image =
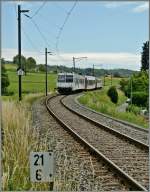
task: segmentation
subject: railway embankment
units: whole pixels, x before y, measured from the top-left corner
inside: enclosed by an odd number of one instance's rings
[[[88,107],[96,111],[110,116],[121,120],[126,121],[130,123],[135,124],[138,126],[145,127],[143,128],[148,128],[148,119],[145,118],[141,115],[137,113],[126,111],[118,111],[118,107],[124,103],[125,103],[127,99],[124,95],[122,91],[118,90],[118,93],[119,99],[117,104],[112,103],[110,99],[107,95],[107,93],[108,87],[106,87],[99,91],[94,91],[88,92],[84,94],[79,98],[78,99],[79,102],[87,107]]]
[[[148,129],[143,128],[127,122],[126,121],[122,121],[104,114],[102,113],[97,112],[94,110],[79,103],[78,99],[82,96],[82,93],[80,93],[76,95],[70,95],[63,99],[63,103],[69,108],[80,114],[87,116],[87,118],[89,118],[105,126],[107,126],[121,133],[129,136],[146,144],[148,144]]]

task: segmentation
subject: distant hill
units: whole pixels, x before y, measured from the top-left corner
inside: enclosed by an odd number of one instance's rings
[[[127,69],[113,69],[109,70],[105,69],[95,69],[94,71],[94,75],[98,77],[106,75],[106,76],[112,74],[113,76],[120,77],[128,77],[134,73],[136,73],[139,71],[135,71]],[[61,66],[63,65],[59,66],[53,65],[48,65],[48,72],[56,73],[59,72],[73,72],[73,68],[71,67]],[[76,73],[84,75],[93,75],[93,69],[91,68],[76,68]],[[16,65],[14,64],[12,64],[12,62],[7,61],[5,63],[6,65],[6,69],[12,70],[16,70]],[[38,71],[38,69],[40,65],[37,65],[36,70],[33,70],[33,72],[36,71]],[[43,67],[45,66],[43,65],[42,65]]]
[[[94,72],[95,76],[99,76],[110,75],[112,72],[113,76],[123,77],[127,77],[134,73],[138,72],[139,71],[135,71],[127,69],[114,69],[110,70],[102,69],[95,69]],[[53,71],[54,73],[61,72],[72,72],[73,70],[73,68],[71,68],[64,66],[58,66],[54,65],[52,66],[48,66],[48,71]],[[84,68],[86,69],[80,68],[76,68],[76,72],[79,74],[86,75],[93,75],[93,69],[91,68]]]

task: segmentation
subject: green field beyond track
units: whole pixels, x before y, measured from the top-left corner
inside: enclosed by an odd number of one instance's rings
[[[27,75],[22,76],[22,91],[23,97],[25,94],[32,93],[41,93],[45,94],[45,73],[39,72],[35,72],[31,73],[27,73]],[[16,99],[18,96],[18,76],[16,70],[16,65],[12,64],[6,64],[5,67],[6,68],[10,83],[10,84],[7,89],[10,94],[12,93],[12,95],[7,96],[3,96],[4,99],[11,98],[12,98]],[[57,74],[52,73],[48,73],[48,92],[53,91],[56,86],[56,80]]]
[[[148,128],[148,122],[144,117],[140,115],[136,115],[132,112],[119,112],[117,111],[117,107],[125,102],[127,98],[124,96],[123,92],[118,89],[119,100],[117,104],[112,103],[110,99],[107,95],[108,86],[107,86],[101,90],[95,91],[86,92],[85,94],[78,99],[80,103],[96,111],[106,114],[115,118],[130,122],[138,125],[142,127]],[[117,81],[116,82],[117,84]]]

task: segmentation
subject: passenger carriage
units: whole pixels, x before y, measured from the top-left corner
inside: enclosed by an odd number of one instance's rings
[[[83,76],[78,74],[72,73],[59,73],[58,76],[57,84],[57,88],[58,92],[63,93],[69,93],[73,91],[84,90],[90,90],[100,88],[102,87],[102,80],[98,79],[93,76]]]
[[[85,80],[83,76],[73,73],[59,73],[58,76],[57,86],[58,92],[62,93],[75,91],[78,90],[83,90],[85,86]]]
[[[85,90],[96,89],[96,78],[93,76],[85,76]]]

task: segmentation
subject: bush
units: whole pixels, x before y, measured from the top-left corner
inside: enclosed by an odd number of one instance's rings
[[[121,76],[122,75],[118,72],[116,72],[112,75],[115,77],[120,78]]]
[[[115,86],[111,86],[113,87],[110,87],[107,93],[107,94],[110,98],[113,103],[117,103],[118,101],[118,94],[117,90]]]
[[[128,84],[129,81],[125,79],[121,79],[120,83],[119,81],[120,85],[120,89],[124,92],[126,92],[126,91]]]
[[[137,105],[138,106],[142,106],[147,107],[148,103],[148,91],[147,93],[145,92],[133,92],[132,97],[132,103]]]
[[[2,61],[1,69],[2,73],[1,71],[1,87],[2,95],[3,95],[7,92],[7,88],[9,85],[10,84],[7,73],[6,74],[6,70],[3,62]]]
[[[132,91],[133,93],[136,92],[140,92],[140,95],[142,94],[143,95],[144,93],[144,98],[145,98],[148,92],[149,88],[149,77],[147,72],[142,71],[142,72],[135,73],[131,76],[129,80],[123,79],[120,81],[120,89],[124,92],[127,97],[131,97],[131,82],[132,84]],[[140,96],[139,96],[138,97],[138,93],[135,93],[135,104],[137,105],[144,103],[143,107],[145,107],[145,102],[142,101],[142,103],[140,101],[136,101],[139,100]]]
[[[134,105],[129,105],[126,110],[126,111],[131,112],[132,112],[136,115],[140,114],[140,108]]]

